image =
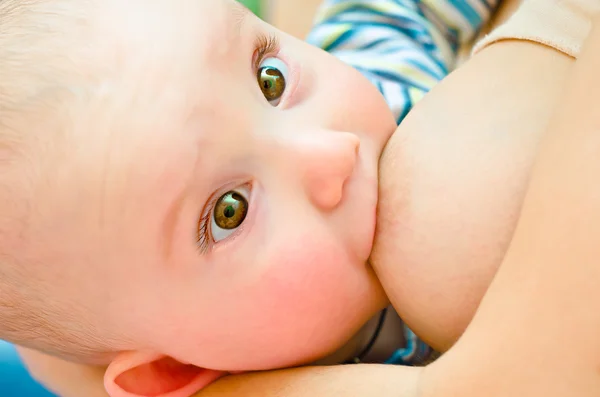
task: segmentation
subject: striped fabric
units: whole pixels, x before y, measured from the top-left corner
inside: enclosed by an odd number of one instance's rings
[[[324,49],[359,70],[383,93],[399,123],[418,100],[453,69],[460,46],[472,41],[490,18],[500,0],[326,0],[318,12],[316,23],[307,40],[312,44]]]
[[[494,12],[500,0],[325,0],[318,13],[315,25],[307,40],[312,44],[324,49],[362,72],[383,93],[399,124],[419,99],[454,68],[459,48],[473,41]],[[421,365],[431,360],[437,354],[405,326],[406,346],[393,354],[386,363],[405,365]]]

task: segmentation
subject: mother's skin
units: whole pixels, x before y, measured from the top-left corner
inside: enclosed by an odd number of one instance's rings
[[[372,262],[394,306],[406,322],[436,349],[446,351],[464,331],[504,257],[516,225],[534,158],[549,118],[561,96],[565,80],[574,62],[572,58],[547,47],[522,41],[506,41],[492,45],[474,57],[435,88],[411,112],[388,143],[381,162],[380,207],[376,244],[372,257]]]

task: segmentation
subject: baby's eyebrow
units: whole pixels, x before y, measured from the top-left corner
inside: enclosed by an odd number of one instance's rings
[[[221,0],[218,8],[218,12],[215,18],[218,18],[218,25],[208,32],[211,36],[206,46],[203,46],[203,58],[212,63],[221,57],[214,57],[215,54],[228,55],[234,55],[239,53],[238,48],[241,42],[242,30],[244,23],[252,12],[242,4],[235,0],[225,1]],[[218,0],[211,0],[216,2]]]
[[[240,32],[243,25],[250,11],[246,6],[238,1],[234,1],[232,8],[232,13],[235,19],[235,23],[234,25],[238,33]]]

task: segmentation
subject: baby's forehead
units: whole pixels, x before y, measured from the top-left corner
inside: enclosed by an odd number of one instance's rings
[[[99,93],[126,102],[128,97],[161,99],[159,94],[167,87],[180,90],[194,80],[200,85],[202,79],[210,80],[213,73],[223,69],[215,63],[231,48],[228,44],[236,41],[239,26],[248,11],[233,0],[33,0],[26,2],[3,0],[0,4],[0,43],[0,63],[0,72],[8,78],[10,84],[0,82],[0,93],[13,99],[1,112],[7,111],[10,106],[21,111],[23,102],[29,109],[35,109],[38,102],[58,106],[62,103],[70,103],[73,96],[93,97]],[[13,38],[23,36],[21,43]]]
[[[239,32],[238,28],[247,13],[247,9],[234,0],[35,0],[22,3],[16,0],[3,0],[0,5],[0,42],[12,40],[16,37],[24,37],[20,47],[27,47],[28,52],[33,49],[32,56],[39,55],[64,63],[74,60],[74,68],[90,67],[97,72],[105,71],[126,72],[119,68],[137,69],[138,73],[149,67],[170,69],[201,68],[226,51]],[[76,72],[92,74],[93,70],[79,70]],[[46,61],[38,59],[39,64]]]
[[[115,62],[128,60],[133,61],[162,63],[171,67],[181,66],[200,67],[208,63],[214,58],[225,52],[236,37],[237,28],[247,13],[246,9],[233,0],[130,0],[125,2],[118,0],[104,0],[93,18],[97,29],[95,41],[102,40],[107,46],[106,50],[113,52]]]
[[[99,117],[110,123],[120,116],[127,120],[128,109],[136,108],[139,118],[150,118],[157,114],[165,102],[169,102],[169,89],[175,100],[170,101],[174,108],[181,102],[193,102],[198,98],[184,98],[194,93],[194,89],[188,89],[193,79],[195,87],[202,87],[204,82],[210,80],[213,71],[227,69],[212,66],[215,60],[228,50],[228,43],[236,39],[240,25],[248,11],[233,0],[27,0],[0,0],[0,76],[0,121],[15,120],[10,129],[17,131],[24,142],[53,140],[60,141],[48,130],[49,122],[57,118],[56,129],[61,132],[73,130],[72,125],[91,123],[100,128],[93,119]],[[196,95],[209,98],[210,90],[195,90]],[[66,129],[62,120],[69,124]]]
[[[219,87],[232,72],[231,60],[235,58],[243,35],[242,27],[249,14],[248,9],[233,0],[133,0],[125,2],[118,0],[101,0],[105,3],[95,17],[95,39],[102,48],[99,52],[101,68],[98,72],[103,76],[106,85],[101,88],[123,101],[121,108],[128,108],[135,112],[141,110],[145,117],[153,117],[152,107],[169,106],[173,111],[173,118],[180,116],[179,121],[187,116],[176,113],[192,111],[200,113],[215,108],[217,100],[213,94],[219,91]]]

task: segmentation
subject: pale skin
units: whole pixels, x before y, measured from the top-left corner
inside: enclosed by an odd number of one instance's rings
[[[36,194],[46,199],[39,204],[37,224],[23,232],[31,236],[5,249],[25,251],[53,264],[35,269],[56,297],[57,305],[81,294],[81,311],[98,316],[91,323],[116,329],[126,342],[136,333],[140,350],[162,351],[176,339],[183,343],[167,355],[208,367],[243,370],[292,365],[319,357],[347,339],[388,301],[367,261],[374,235],[377,195],[377,164],[383,147],[396,125],[381,95],[358,72],[325,53],[270,27],[231,1],[180,0],[181,9],[161,0],[147,5],[102,1],[90,23],[107,45],[91,56],[119,57],[122,51],[132,55],[115,64],[122,67],[92,89],[93,105],[75,103],[69,133],[54,144],[71,155],[55,154],[55,174],[46,176],[54,185],[36,184]],[[249,207],[243,222],[227,231],[217,224],[213,210],[229,190],[243,196]],[[287,82],[277,103],[268,103],[256,78],[255,64],[279,67]],[[284,347],[310,335],[299,351],[254,359],[277,339]],[[117,108],[122,102],[132,105],[124,117],[109,116],[91,125],[92,109]],[[147,69],[142,81],[154,79],[161,84],[146,87],[143,94],[136,91],[140,64],[158,60],[161,64]],[[211,332],[203,320],[187,333],[179,333],[179,326],[195,318],[211,318]],[[358,106],[352,98],[365,98],[353,118],[342,113],[345,108]],[[167,67],[183,53],[192,57],[174,69]],[[56,231],[49,227],[68,214],[70,221]],[[329,101],[332,92],[353,102]],[[151,18],[160,16],[162,28],[157,32]],[[85,235],[81,244],[60,244]],[[135,19],[141,8],[148,19]],[[217,46],[214,40],[222,38],[229,44]],[[198,357],[198,340],[206,340]],[[152,108],[158,117],[146,118]],[[347,325],[333,332],[340,321]],[[228,337],[240,334],[237,343]],[[138,37],[149,38],[139,46]],[[153,286],[165,284],[158,292]]]
[[[484,266],[484,269],[488,269],[481,272],[478,276],[473,278],[467,277],[468,281],[467,286],[469,288],[462,288],[466,284],[460,284],[466,282],[460,280],[462,277],[449,278],[438,282],[438,284],[433,279],[432,290],[436,285],[440,285],[444,281],[443,286],[450,291],[449,294],[450,297],[454,296],[463,303],[464,295],[462,297],[459,292],[452,296],[452,292],[455,288],[467,291],[473,291],[473,296],[471,297],[467,296],[466,302],[470,304],[464,305],[465,309],[465,314],[457,316],[457,320],[449,320],[438,316],[435,318],[439,318],[440,324],[436,324],[423,326],[423,333],[426,335],[432,335],[428,338],[435,344],[437,339],[438,346],[444,346],[450,344],[459,332],[458,331],[463,324],[465,320],[472,312],[481,295],[481,290],[477,290],[482,287],[482,285],[486,286],[489,284],[489,280],[495,271],[495,269],[499,264],[502,256],[498,257],[498,248],[505,251],[508,244],[508,237],[503,237],[512,232],[516,223],[515,207],[516,208],[520,207],[520,201],[517,197],[518,202],[508,206],[508,209],[501,209],[498,217],[499,221],[493,221],[491,225],[483,226],[476,224],[470,223],[468,218],[465,219],[463,224],[458,228],[461,233],[456,234],[456,229],[445,231],[449,234],[445,237],[455,237],[457,243],[461,243],[461,236],[470,235],[473,233],[480,233],[479,236],[490,236],[487,245],[485,239],[480,250],[475,250],[475,253],[469,252],[468,255],[476,255],[473,257],[478,259],[476,260],[484,259],[483,263],[491,264],[491,266]],[[506,65],[501,63],[506,61],[502,61],[507,59],[507,55],[518,56],[517,59],[523,59],[522,54],[533,52],[533,56],[526,58],[525,63],[532,62],[532,66],[536,66],[535,62],[542,62],[543,60],[545,66],[548,60],[556,58],[556,62],[551,61],[552,65],[556,64],[556,70],[552,70],[549,72],[554,72],[551,77],[554,78],[558,78],[558,80],[552,80],[560,83],[553,86],[561,85],[560,80],[561,76],[567,77],[572,61],[567,58],[563,60],[563,56],[550,50],[546,49],[533,50],[532,48],[527,48],[527,46],[532,47],[532,45],[519,43],[506,43],[501,45],[500,44],[496,45],[480,54],[476,59],[480,59],[477,61],[474,60],[470,62],[471,65],[475,65],[469,74],[471,79],[478,76],[483,80],[483,76],[488,80],[491,72],[492,74],[494,70],[493,66],[496,65],[498,74],[506,73]],[[527,174],[527,175],[516,178],[517,182],[521,184],[520,188],[523,193],[524,194],[528,172],[529,169],[533,161],[535,154],[535,149],[537,148],[537,144],[545,127],[545,123],[539,120],[544,117],[540,117],[530,121],[536,123],[540,123],[533,126],[538,128],[531,128],[532,126],[523,127],[527,133],[531,134],[531,130],[539,131],[539,134],[531,139],[529,143],[531,146],[526,145],[522,152],[517,151],[517,157],[523,160],[515,165],[516,168],[509,171],[508,175],[500,176],[493,173],[490,175],[500,178],[499,181],[505,181],[509,179],[514,182],[513,180],[513,176],[518,175]],[[415,136],[420,135],[415,133],[414,136],[410,133],[410,129],[419,127],[426,131],[428,127],[426,123],[434,120],[424,120],[424,118],[418,118],[419,111],[415,110],[414,114],[408,119],[406,124],[401,127],[398,132],[402,131],[406,131],[403,137],[397,139],[406,139],[407,147],[414,148],[414,155],[406,156],[406,162],[416,162],[408,164],[423,164],[419,162],[419,156],[423,156],[423,162],[426,157],[430,160],[436,156],[443,155],[443,153],[436,152],[432,153],[427,153],[427,151],[423,149],[431,150],[431,144],[430,146],[425,138],[429,135],[424,133],[425,137],[422,141]],[[435,188],[437,182],[441,182],[443,180],[448,180],[447,175],[441,174],[436,177],[432,169],[428,169],[426,168],[424,172],[418,175],[420,176],[414,179],[408,178],[410,182],[410,186],[405,186],[402,190],[398,189],[402,194],[399,193],[397,198],[392,197],[390,200],[397,200],[392,202],[398,203],[401,199],[404,203],[405,193],[407,188],[410,189],[412,195],[418,198],[421,193],[425,207],[431,205],[432,209],[438,208],[444,210],[436,205],[440,203],[437,203],[432,200],[426,201],[429,199],[439,197],[439,193],[436,197],[431,197],[427,189],[433,187]],[[430,135],[433,140],[434,136],[437,140],[446,138],[448,144],[456,144],[455,140],[457,140],[459,144],[466,144],[465,148],[465,152],[477,152],[481,147],[476,145],[479,144],[483,145],[486,142],[479,142],[467,139],[464,140],[456,139],[456,135],[446,134],[445,132],[449,130],[452,131],[453,125],[457,126],[454,132],[457,132],[465,127],[464,123],[460,128],[458,123],[461,113],[456,114],[455,112],[448,110],[448,102],[444,102],[444,111],[436,113],[444,115],[448,111],[448,115],[453,117],[456,116],[456,119],[445,120],[443,126],[446,130],[437,130],[437,133],[431,125],[429,127],[431,131],[436,132],[435,136]],[[534,108],[533,110],[538,109],[545,113],[540,114],[543,116],[546,115],[545,120],[547,120],[551,109],[556,103],[549,103],[558,99],[558,87],[555,93],[551,87],[551,92],[545,92],[549,95],[542,95],[536,88],[543,88],[536,85],[542,86],[548,89],[549,84],[544,84],[549,80],[543,80],[544,77],[548,78],[551,76],[544,76],[540,77],[540,81],[534,80],[530,83],[534,89],[533,92],[528,94],[533,95],[539,95],[539,97],[529,98],[529,102],[527,97],[521,98],[523,101],[523,106],[529,106]],[[493,123],[488,120],[488,124],[485,124],[484,115],[482,118],[483,125],[477,125],[477,133],[486,138],[494,138],[485,133],[487,125],[487,131],[494,132],[498,127],[498,125],[505,125],[507,126],[505,131],[518,131],[518,127],[515,119],[506,120],[506,116],[507,112],[498,111],[496,114],[502,119],[491,120],[495,123]],[[386,285],[388,294],[393,302],[401,302],[396,305],[399,309],[406,307],[406,311],[405,315],[409,318],[411,318],[411,306],[414,311],[414,302],[407,301],[407,295],[403,295],[403,294],[399,287],[400,283],[395,284],[392,278]],[[494,100],[499,102],[493,105],[497,106],[495,108],[492,104],[488,104],[481,109],[480,110],[489,117],[492,110],[498,109],[498,105],[502,110],[502,105],[506,109],[513,111],[516,109],[520,110],[524,108],[520,106],[515,106],[514,98],[513,97],[512,102],[502,101],[503,97],[502,95],[495,95]],[[433,92],[428,98],[435,98],[434,93],[438,91],[437,98],[443,97],[442,93],[446,90],[450,90],[452,86],[451,84],[455,84],[464,91],[465,84],[460,80],[461,76],[467,76],[467,72],[465,72],[461,75],[458,71],[455,76],[448,79],[448,83],[440,85],[440,88]],[[395,256],[394,261],[387,261],[384,259],[377,260],[377,255],[378,249],[376,245],[375,255],[374,256],[375,259],[374,263],[379,273],[381,274],[386,272],[386,267],[398,264],[402,265],[401,261],[398,260],[398,256]],[[458,263],[463,263],[461,255],[466,255],[468,250],[466,249],[468,248],[472,249],[474,247],[467,247],[463,244],[455,244],[459,248],[456,255],[451,255],[450,258]],[[398,235],[393,233],[399,233],[392,228],[386,231],[385,226],[379,229],[380,233],[379,244],[385,244],[383,236],[389,235],[398,237],[402,236],[404,239],[406,235],[405,233]],[[411,379],[417,379],[412,375],[416,372],[406,372],[405,377],[395,375],[395,379],[400,383],[394,386],[398,386],[401,384],[411,384]],[[332,371],[331,376],[335,378],[335,376],[348,376],[349,373],[357,370],[344,368],[342,369],[336,369],[318,370],[321,371]],[[490,207],[498,210],[500,207],[504,208],[501,204],[506,204],[506,198],[498,197],[493,197],[495,198],[489,199]],[[425,112],[424,109],[431,109],[435,110],[436,99],[431,99],[428,103],[427,98],[419,108],[422,115]],[[445,325],[450,324],[449,330],[452,332],[448,332],[447,335],[440,335],[439,329],[443,328],[439,326],[445,322],[443,321],[451,321]],[[386,156],[391,156],[386,153],[382,166],[383,188],[381,192],[386,192],[386,184],[385,179],[386,167],[385,162]],[[282,379],[286,379],[286,376],[296,377],[296,379],[303,379],[303,377],[293,372],[284,372]],[[436,264],[436,260],[432,261],[430,257],[420,259],[423,266],[431,264],[431,263]],[[413,315],[412,319],[408,321],[412,321],[412,325],[416,327],[420,326],[418,315]],[[463,164],[463,167],[459,167],[460,170],[464,170],[464,167],[471,167],[471,170],[474,170],[473,174],[474,174],[478,165],[477,163],[469,165]],[[476,64],[481,68],[483,64],[486,66],[485,73],[482,71],[478,74],[474,72]],[[448,267],[443,267],[436,269],[436,271],[449,269],[453,271],[458,270],[451,266],[453,262],[448,262]],[[410,224],[412,217],[404,217],[402,224],[402,228],[404,225],[415,226]],[[228,385],[235,385],[235,378],[227,379],[221,384]],[[542,103],[539,109],[530,101],[534,99],[542,100]],[[409,251],[407,258],[407,262],[413,263],[418,256],[411,256]],[[509,75],[513,78],[509,80],[514,82],[514,78],[518,78],[520,68],[514,68],[519,70],[511,71],[517,75]],[[498,228],[506,231],[499,237],[494,234]],[[510,145],[510,141],[505,148],[506,151],[510,150],[512,154],[515,147]],[[448,162],[437,165],[438,171],[448,166]],[[415,217],[416,219],[427,220],[422,218],[422,216],[418,211],[414,211]],[[447,284],[448,279],[453,280],[457,280],[461,282],[457,284]],[[393,138],[388,147],[388,153],[394,148],[393,144],[394,140]],[[508,92],[508,89],[504,99],[510,98],[510,95],[514,95],[513,91]],[[473,96],[474,105],[477,103],[481,104],[478,100],[475,92]],[[226,390],[215,388],[215,393],[226,393]],[[384,369],[380,367],[372,367],[375,368],[381,368],[381,371],[390,371],[389,375],[391,375],[391,371],[395,371],[395,369]],[[446,307],[435,307],[431,310],[439,310],[441,313]],[[469,109],[473,108],[468,106],[468,102],[463,102],[462,107]],[[455,191],[463,191],[465,186],[457,186]],[[474,90],[481,86],[481,84],[477,84],[471,83]],[[481,196],[475,194],[473,200],[480,201]],[[394,268],[394,271],[389,273],[394,273],[399,272],[401,275],[402,268],[398,269]],[[379,371],[370,370],[368,371],[373,371],[374,376],[381,376]],[[253,390],[258,393],[257,389],[258,385],[253,383],[252,391]],[[502,167],[502,172],[507,172],[502,166],[505,164],[501,162],[497,167]],[[496,151],[498,141],[494,139],[493,143]],[[276,380],[269,384],[272,386],[276,386],[278,381]],[[319,377],[314,381],[315,386],[319,385]],[[497,153],[499,159],[500,158],[505,159],[505,157],[500,155],[504,153]],[[392,174],[396,168],[390,168],[389,174]],[[473,123],[472,115],[469,115],[469,122]],[[425,245],[433,243],[429,240],[425,240]],[[434,273],[429,270],[425,269],[426,270],[425,274],[429,274]],[[467,173],[462,175],[471,175],[472,179],[478,177]],[[532,79],[523,79],[525,83],[530,82]],[[428,248],[426,247],[420,247],[418,245],[416,250]],[[428,222],[424,222],[422,227],[427,227]],[[401,277],[410,277],[412,274],[406,274]],[[519,122],[523,122],[523,117],[518,118]],[[398,166],[398,162],[389,162],[397,166]],[[432,291],[425,291],[424,294],[430,294]],[[481,114],[481,112],[474,111],[473,114]],[[400,165],[406,167],[403,160]],[[407,208],[406,204],[399,207],[402,208]],[[447,214],[442,213],[441,217],[448,216]],[[361,390],[354,388],[354,392],[358,392]],[[398,393],[398,389],[393,389],[394,393]],[[522,139],[522,135],[516,134],[515,135]],[[259,395],[267,395],[263,390],[262,394],[256,394]],[[423,279],[416,278],[417,283]],[[527,111],[523,111],[524,115],[529,114]],[[464,160],[467,161],[473,161],[473,158]],[[402,255],[407,255],[405,251],[402,251]],[[207,389],[207,393],[211,393],[211,389]],[[382,200],[387,196],[383,193]],[[398,176],[399,180],[401,175],[406,175],[403,173]],[[439,306],[440,300],[436,300],[436,301]],[[479,195],[486,193],[484,192],[479,192]],[[418,269],[422,269],[423,267],[419,265]],[[249,393],[244,393],[244,395],[252,395]],[[522,95],[528,95],[525,91]],[[430,179],[439,177],[439,181],[436,179]],[[399,225],[391,225],[397,228]],[[378,262],[384,264],[378,266]],[[400,134],[396,134],[395,137],[400,136]],[[406,382],[399,382],[402,380],[406,380]],[[386,379],[391,377],[389,376],[385,376]],[[486,144],[490,145],[489,140]],[[433,168],[437,167],[434,163]],[[500,67],[505,65],[504,69]],[[481,83],[481,81],[476,81],[477,83]],[[498,85],[502,87],[507,85]],[[439,146],[443,148],[444,144]],[[459,152],[463,149],[459,149],[457,151]],[[402,285],[400,286],[403,288],[406,286]],[[463,307],[462,304],[457,306]],[[548,99],[548,103],[544,101]],[[452,124],[453,120],[456,124]],[[474,160],[478,160],[476,156]],[[486,161],[490,161],[489,157]],[[426,215],[428,211],[424,211]],[[260,374],[256,379],[260,378]],[[384,379],[383,375],[380,379]],[[291,392],[293,394],[293,386]],[[531,78],[531,75],[526,76]],[[399,158],[404,159],[404,156]],[[412,167],[407,168],[412,170]],[[303,380],[306,384],[306,379]],[[431,157],[433,153],[435,156]],[[414,267],[410,266],[413,270]],[[391,391],[392,387],[388,390]],[[466,96],[468,99],[470,96]],[[512,112],[508,112],[509,115]],[[444,131],[444,134],[440,133]],[[486,233],[482,233],[482,230]],[[441,254],[440,257],[444,257]],[[310,369],[306,370],[310,372]],[[344,387],[341,384],[340,387]],[[351,393],[346,395],[352,395]],[[385,395],[384,393],[379,395]],[[487,110],[488,114],[485,113]],[[418,149],[421,148],[421,151]],[[489,175],[487,175],[488,179]],[[473,214],[474,218],[475,214]],[[294,375],[287,375],[292,374]]]
[[[598,373],[600,342],[597,337],[600,330],[600,292],[596,287],[600,277],[600,270],[595,260],[600,254],[600,204],[597,199],[600,187],[596,182],[600,167],[598,126],[600,119],[596,110],[600,104],[600,94],[588,87],[600,85],[597,71],[600,67],[600,29],[595,29],[580,59],[571,65],[567,74],[568,88],[557,104],[555,117],[548,117],[550,127],[538,149],[515,234],[501,267],[478,312],[461,341],[443,358],[426,369],[420,379],[420,394],[415,394],[420,370],[384,366],[313,368],[237,377],[228,377],[197,395],[202,396],[302,396],[306,395],[393,396],[481,396],[509,396],[520,395],[543,396],[596,396],[600,386]],[[568,346],[556,342],[569,340]]]
[[[386,141],[395,129],[394,118],[381,95],[358,71],[327,54],[262,22],[232,0],[156,0],[75,2],[61,0],[35,2],[42,8],[6,19],[17,21],[16,27],[43,24],[58,37],[30,48],[29,55],[54,50],[58,58],[36,63],[47,74],[57,75],[13,96],[15,103],[32,101],[26,111],[11,118],[11,129],[21,131],[33,162],[20,161],[10,184],[20,195],[3,199],[31,203],[29,212],[2,214],[17,221],[2,227],[12,233],[0,242],[3,256],[18,259],[1,263],[14,278],[28,273],[27,281],[14,281],[13,294],[52,303],[51,307],[28,307],[24,312],[37,312],[59,337],[8,340],[73,361],[109,365],[105,382],[113,395],[176,393],[187,396],[225,373],[286,367],[312,362],[341,348],[371,317],[389,303],[368,260],[373,245],[378,189],[378,162]],[[78,342],[90,335],[108,345],[79,349]],[[140,380],[139,376],[159,369],[165,377]],[[280,74],[277,84],[263,76],[265,68]],[[68,318],[78,318],[75,330]],[[221,222],[239,220],[229,227]],[[37,103],[52,103],[37,110]]]

